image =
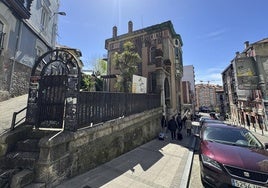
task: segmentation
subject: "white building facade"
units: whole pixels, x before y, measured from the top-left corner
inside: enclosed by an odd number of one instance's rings
[[[0,76],[0,101],[8,98],[11,96],[16,96],[24,94],[28,92],[29,76],[30,78],[31,70],[37,57],[50,50],[55,48],[57,27],[58,19],[58,15],[65,15],[65,13],[59,11],[59,0],[27,0],[23,1],[13,0],[4,0],[0,2]]]

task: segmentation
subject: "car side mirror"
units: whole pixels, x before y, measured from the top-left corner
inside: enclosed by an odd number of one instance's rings
[[[268,149],[268,143],[264,143],[264,146],[267,151]]]

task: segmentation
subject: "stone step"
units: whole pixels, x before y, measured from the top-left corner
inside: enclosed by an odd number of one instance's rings
[[[19,169],[8,169],[6,170],[0,169],[0,186],[1,188],[4,187],[10,187],[11,182],[13,175],[19,172]]]
[[[25,169],[23,168],[32,169],[30,170],[34,169],[35,164],[39,157],[39,152],[11,152],[6,155],[4,160],[5,160],[3,167],[1,164],[1,168],[20,168]]]
[[[18,142],[16,147],[16,151],[21,152],[39,152],[40,150],[38,145],[39,141],[39,139],[25,139],[27,140],[20,141]]]
[[[32,139],[38,139],[51,135],[53,135],[53,132],[49,131],[45,131],[41,130],[43,131],[37,129],[33,129],[31,133],[32,134],[29,134],[27,138]]]
[[[30,184],[25,186],[24,188],[46,188],[46,184],[44,183],[32,183]]]
[[[31,170],[26,169],[22,170],[14,175],[13,176],[11,182],[10,188],[14,188],[23,187],[32,183],[34,179],[34,172]]]

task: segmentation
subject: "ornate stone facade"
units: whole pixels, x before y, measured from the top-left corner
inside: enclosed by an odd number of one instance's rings
[[[165,22],[134,31],[133,28],[133,23],[129,20],[128,27],[128,33],[121,35],[117,35],[117,27],[113,26],[113,36],[105,41],[105,47],[108,51],[108,75],[116,75],[120,73],[112,63],[115,52],[121,52],[123,44],[128,41],[133,42],[136,48],[137,53],[141,56],[142,62],[138,68],[138,75],[147,78],[147,93],[154,93],[161,92],[162,98],[163,113],[169,116],[176,114],[177,112],[181,110],[181,78],[183,73],[182,50],[182,46],[183,44],[180,35],[175,32],[172,22],[170,21]],[[117,90],[114,87],[116,77],[113,79],[109,79],[106,90],[113,92]]]

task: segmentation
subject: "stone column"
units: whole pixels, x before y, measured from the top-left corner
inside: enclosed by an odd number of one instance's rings
[[[65,104],[65,116],[63,124],[64,126],[64,130],[75,131],[77,130],[78,116],[77,118],[78,92],[77,85],[79,84],[78,81],[79,80],[77,75],[68,75],[67,92],[66,91]]]

